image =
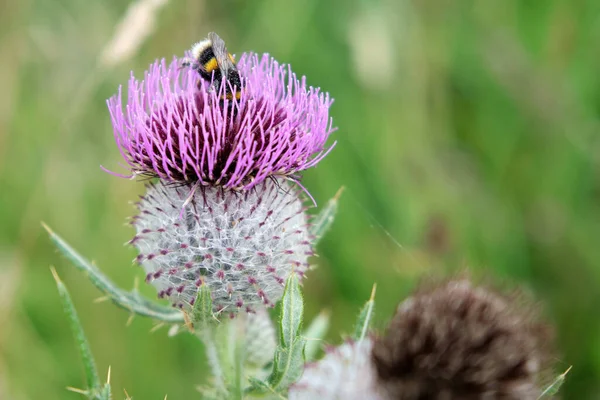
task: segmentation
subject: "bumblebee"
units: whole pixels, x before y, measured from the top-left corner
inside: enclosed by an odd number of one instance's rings
[[[190,66],[199,73],[202,78],[207,81],[212,83],[213,88],[220,94],[221,85],[225,85],[225,93],[221,100],[240,99],[242,85],[240,75],[235,63],[233,56],[228,52],[224,42],[216,33],[210,32],[207,38],[195,44],[191,49],[192,59],[185,60],[183,66]]]

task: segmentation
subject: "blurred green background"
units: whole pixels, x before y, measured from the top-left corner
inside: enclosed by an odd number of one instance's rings
[[[177,56],[212,29],[220,33],[234,54],[246,51],[269,52],[336,98],[331,112],[337,127],[337,148],[316,168],[305,173],[305,184],[321,205],[345,185],[336,224],[320,245],[317,270],[310,273],[305,287],[308,319],[324,308],[331,310],[333,326],[326,341],[336,344],[340,332],[350,332],[356,313],[377,281],[377,326],[382,328],[396,305],[421,278],[467,267],[532,289],[558,327],[558,373],[573,365],[562,394],[564,399],[600,399],[600,122],[600,2],[593,0],[481,1],[439,0],[320,0],[186,1],[147,0],[139,2],[75,0],[0,0],[0,399],[80,399],[80,395],[64,391],[66,386],[83,386],[83,370],[49,270],[53,264],[70,289],[102,372],[112,365],[112,383],[117,399],[124,388],[137,399],[199,399],[195,386],[206,381],[203,347],[188,334],[168,339],[165,329],[149,334],[153,322],[138,317],[127,327],[128,314],[108,303],[93,303],[100,293],[55,252],[39,223],[44,221],[125,288],[142,272],[130,265],[135,253],[123,245],[134,233],[124,223],[143,185],[106,174],[98,166],[118,169],[119,159],[105,102],[128,79],[131,69],[138,75],[156,58]],[[145,293],[154,296],[153,289],[142,284]]]

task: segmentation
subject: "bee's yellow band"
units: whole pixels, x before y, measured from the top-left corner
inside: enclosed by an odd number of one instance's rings
[[[218,64],[216,58],[212,57],[209,61],[204,64],[204,68],[207,72],[211,73],[212,72],[218,68]]]
[[[228,100],[232,100],[233,99],[233,95],[232,93],[228,93],[223,97]],[[235,97],[238,101],[241,97],[241,91],[236,91],[235,93]]]

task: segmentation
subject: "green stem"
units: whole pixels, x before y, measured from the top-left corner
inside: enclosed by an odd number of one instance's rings
[[[207,327],[197,331],[197,336],[204,344],[206,355],[214,377],[216,389],[220,392],[226,392],[226,388],[222,364],[217,347],[214,335],[214,329]]]

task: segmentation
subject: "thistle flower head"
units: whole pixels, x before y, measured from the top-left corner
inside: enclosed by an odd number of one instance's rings
[[[386,336],[376,341],[373,348],[373,360],[381,384],[388,392],[389,398],[404,400],[421,399],[493,399],[536,400],[540,394],[538,384],[544,358],[542,348],[545,343],[542,334],[547,332],[544,326],[534,320],[531,315],[520,310],[506,297],[486,289],[474,286],[466,279],[450,281],[436,288],[418,293],[401,303],[388,329]]]
[[[289,66],[281,65],[267,54],[260,56],[250,53],[242,56],[237,66],[242,80],[241,99],[224,100],[226,85],[222,85],[219,93],[212,89],[212,83],[203,81],[194,69],[182,66],[182,60],[175,59],[168,65],[164,60],[153,63],[141,81],[131,76],[125,96],[121,91],[108,101],[116,142],[133,175],[141,174],[158,177],[167,182],[199,183],[203,186],[219,186],[227,189],[246,190],[259,184],[269,177],[286,177],[295,181],[299,172],[317,164],[330,150],[324,144],[333,129],[328,110],[332,102],[328,94],[307,85],[304,77],[299,80]],[[127,102],[126,107],[121,106],[124,95]]]
[[[298,192],[291,188],[287,182],[268,180],[243,193],[212,187],[206,187],[190,193],[190,186],[171,185],[160,182],[149,186],[147,192],[138,203],[139,213],[132,221],[137,233],[131,242],[140,251],[136,261],[146,270],[146,280],[157,288],[159,298],[168,298],[175,307],[184,308],[194,304],[199,286],[207,285],[211,292],[215,312],[224,311],[233,315],[241,310],[252,312],[257,305],[273,306],[282,296],[285,281],[292,272],[302,276],[308,267],[308,257],[313,254],[304,206]]]
[[[314,399],[329,400],[343,399],[348,400],[386,400],[379,391],[377,385],[376,372],[371,361],[371,355],[372,343],[370,338],[359,342],[349,341],[335,348],[329,349],[324,357],[317,362],[306,365],[302,376],[299,381],[290,387],[289,400],[310,400]]]

